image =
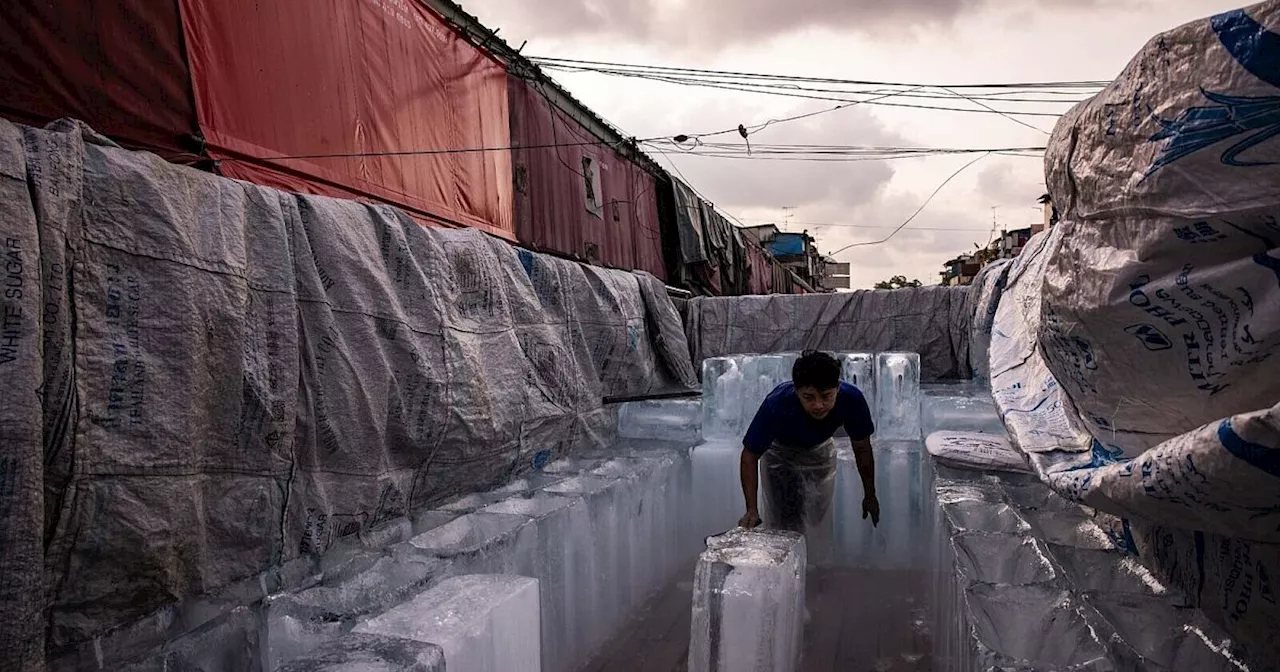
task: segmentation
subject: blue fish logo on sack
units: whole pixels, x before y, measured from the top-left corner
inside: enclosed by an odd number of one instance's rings
[[[1222,152],[1221,163],[1235,167],[1277,165],[1277,161],[1251,161],[1242,154],[1280,135],[1280,96],[1238,96],[1202,90],[1204,97],[1214,104],[1186,109],[1176,120],[1155,119],[1163,128],[1150,138],[1150,142],[1169,141],[1147,173],[1148,177],[1167,165],[1226,140],[1244,136]],[[1259,79],[1280,89],[1280,34],[1268,30],[1242,10],[1233,10],[1210,18],[1211,27],[1228,53],[1246,70]]]

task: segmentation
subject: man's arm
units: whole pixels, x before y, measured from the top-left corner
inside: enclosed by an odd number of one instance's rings
[[[772,414],[767,398],[757,411],[743,439],[743,448],[740,458],[740,479],[745,502],[746,512],[739,522],[740,526],[750,529],[759,525],[761,521],[758,506],[758,465],[760,457],[772,444],[774,433]]]
[[[756,527],[760,522],[758,503],[758,464],[760,456],[745,446],[741,453],[740,462],[740,479],[745,502],[746,513],[739,522],[740,526],[748,528]]]
[[[870,516],[874,525],[878,525],[879,515],[879,505],[876,493],[874,457],[870,437],[859,440],[851,441],[855,459],[855,461],[864,490],[863,511],[863,518]]]

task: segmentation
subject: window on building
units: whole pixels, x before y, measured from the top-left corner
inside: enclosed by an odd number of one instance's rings
[[[599,170],[596,160],[591,157],[584,155],[581,160],[582,168],[582,175],[584,179],[585,201],[587,211],[595,217],[603,218],[603,206],[604,200],[599,175]]]

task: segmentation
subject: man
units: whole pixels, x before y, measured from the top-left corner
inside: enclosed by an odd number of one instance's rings
[[[834,484],[836,460],[832,437],[839,427],[844,426],[851,441],[864,492],[861,516],[878,526],[879,506],[875,489],[873,456],[870,438],[874,432],[874,424],[864,396],[858,388],[840,380],[841,364],[826,352],[807,351],[793,364],[792,381],[778,385],[763,401],[744,438],[740,462],[740,475],[747,511],[738,524],[751,529],[761,524],[757,498],[759,472],[764,471],[766,495],[772,527],[804,533],[807,526],[822,520],[830,505]]]

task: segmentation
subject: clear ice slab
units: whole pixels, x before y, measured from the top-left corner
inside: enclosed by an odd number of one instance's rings
[[[836,356],[842,363],[842,381],[855,385],[862,392],[870,410],[874,413],[876,407],[875,398],[876,394],[875,365],[875,356],[870,353],[844,353]]]
[[[701,400],[671,399],[630,402],[621,405],[618,412],[618,434],[623,438],[668,441],[691,445],[699,441],[702,433],[703,413]]]
[[[919,440],[922,436],[921,415],[920,360],[918,353],[885,352],[878,354],[876,362],[876,436],[881,439],[892,440]]]
[[[707,550],[700,556],[695,570],[689,672],[791,672],[798,669],[802,646],[805,589],[806,551],[804,538],[796,533],[770,530],[752,531],[739,528],[708,540]]]
[[[444,652],[438,645],[405,639],[363,634],[351,634],[328,643],[305,656],[277,669],[277,672],[445,672]]]
[[[540,491],[528,497],[517,496],[482,509],[482,513],[526,516],[531,519],[537,534],[537,547],[532,576],[539,581],[543,629],[542,636],[543,668],[549,670],[571,670],[582,661],[578,658],[589,653],[582,634],[586,625],[580,618],[590,612],[580,608],[580,601],[588,597],[587,592],[592,586],[590,577],[580,576],[573,550],[576,546],[590,540],[579,535],[591,526],[584,498],[564,497]]]
[[[735,526],[745,510],[740,479],[740,456],[743,449],[740,441],[718,440],[697,445],[691,452],[692,470],[692,505],[687,514],[696,518],[697,539],[701,539],[708,535],[721,533]]]
[[[448,579],[414,599],[368,621],[356,628],[355,633],[402,639],[437,645],[443,650],[446,668],[452,672],[538,672],[542,669],[540,648],[541,636],[539,589],[537,579],[518,576],[490,575],[465,575]]]
[[[927,395],[922,397],[921,404],[922,428],[925,435],[940,431],[953,431],[976,432],[1007,436],[1007,432],[993,401],[989,394],[983,395],[978,394],[957,396]]]

